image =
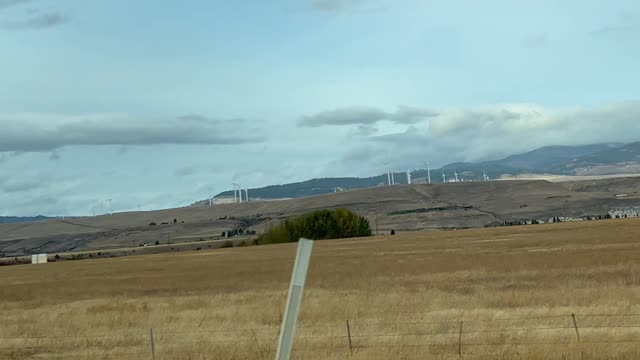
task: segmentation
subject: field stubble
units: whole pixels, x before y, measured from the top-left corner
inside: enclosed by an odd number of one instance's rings
[[[640,220],[620,220],[456,231],[400,234],[396,236],[316,242],[294,350],[295,359],[456,359],[462,356],[469,359],[633,359],[640,357]],[[151,359],[149,328],[153,328],[156,359],[273,359],[295,252],[295,244],[68,262],[0,268],[0,359]],[[352,329],[353,355],[349,355],[346,320]],[[576,313],[581,342],[577,338],[571,314]]]

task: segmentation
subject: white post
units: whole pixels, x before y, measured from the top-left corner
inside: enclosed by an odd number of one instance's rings
[[[431,163],[427,162],[428,182],[430,184],[431,184],[430,165],[430,164]]]
[[[391,177],[390,170],[388,170],[387,173],[388,181],[388,185],[391,185]]]
[[[295,338],[296,325],[303,294],[306,278],[309,263],[313,246],[313,241],[306,239],[300,239],[298,245],[297,253],[290,285],[287,303],[284,315],[283,320],[276,357],[276,360],[289,360],[293,346],[294,336]]]
[[[249,202],[249,196],[248,189],[245,189],[245,198],[246,202]]]

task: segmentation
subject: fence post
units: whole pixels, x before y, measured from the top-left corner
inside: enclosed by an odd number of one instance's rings
[[[463,321],[460,321],[459,336],[459,343],[458,350],[459,356],[462,356],[462,341],[463,325]]]
[[[150,328],[150,343],[152,359],[155,360],[155,350],[154,335],[153,330],[154,329]]]
[[[579,344],[580,342],[581,355],[581,359],[584,359],[584,348],[582,344],[578,326],[575,314],[573,313],[572,312],[572,317],[574,326],[576,333]]]
[[[576,317],[574,313],[572,313],[572,317],[574,326],[576,333],[578,341],[581,342],[581,340],[579,332],[578,325],[576,319]]]
[[[353,354],[353,350],[351,333],[350,324],[349,320],[346,321],[347,329],[348,339],[350,354]]]
[[[276,355],[276,360],[289,360],[293,345],[300,305],[303,297],[303,292],[305,285],[308,268],[314,241],[302,238],[298,241],[298,248],[291,280],[288,297],[283,319]]]

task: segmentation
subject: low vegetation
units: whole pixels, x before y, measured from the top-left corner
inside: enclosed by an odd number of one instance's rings
[[[316,240],[362,237],[371,236],[371,230],[370,225],[367,219],[343,208],[334,210],[319,210],[303,216],[286,220],[281,224],[270,229],[257,240],[257,244],[266,244],[296,242],[301,238],[306,238]]]

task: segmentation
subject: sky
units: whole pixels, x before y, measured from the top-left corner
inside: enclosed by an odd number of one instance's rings
[[[0,0],[0,215],[88,215],[93,212],[145,210],[182,206],[232,188],[232,181],[251,188],[331,176],[369,176],[383,173],[390,167],[399,170],[424,168],[425,160],[437,166],[456,161],[475,161],[499,158],[543,146],[640,141],[640,3],[636,0],[464,0],[384,0],[160,1]]]

